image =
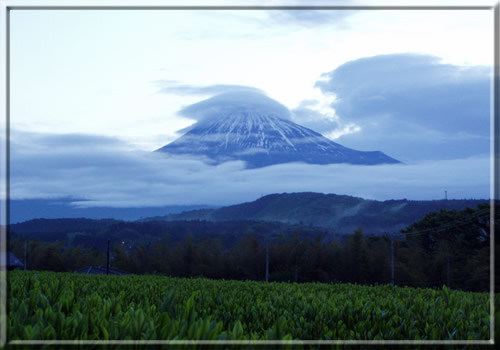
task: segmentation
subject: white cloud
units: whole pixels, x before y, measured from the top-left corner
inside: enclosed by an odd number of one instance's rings
[[[240,91],[236,90],[231,92],[226,92],[188,106],[179,111],[179,114],[196,120],[200,122],[207,120],[211,120],[232,114],[232,113],[246,111],[244,112],[266,113],[275,115],[283,119],[290,119],[290,113],[288,109],[277,101],[267,97],[264,93],[247,90]]]
[[[326,137],[332,139],[330,140],[335,140],[343,136],[355,133],[361,131],[361,127],[353,123],[349,123],[349,124],[343,126],[343,127],[335,129],[323,135]]]
[[[443,190],[447,190],[450,198],[488,198],[490,193],[490,161],[487,156],[443,161],[434,161],[405,164],[370,166],[356,166],[343,164],[315,165],[292,163],[247,170],[242,162],[238,161],[211,166],[199,160],[167,156],[161,153],[134,151],[126,144],[118,145],[115,140],[103,139],[99,141],[97,136],[81,135],[68,148],[68,139],[58,136],[13,133],[11,160],[11,199],[67,197],[83,198],[89,201],[78,205],[127,207],[152,206],[175,204],[202,204],[225,205],[254,200],[263,195],[273,193],[311,191],[316,192],[345,194],[375,199],[439,199],[443,197]],[[49,145],[54,152],[48,152],[44,145]],[[21,140],[24,146],[19,148]]]

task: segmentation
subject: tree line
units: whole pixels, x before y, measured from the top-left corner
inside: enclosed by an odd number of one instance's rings
[[[400,235],[371,236],[364,234],[361,227],[343,241],[326,241],[321,235],[311,240],[304,237],[299,230],[290,235],[281,235],[266,243],[257,233],[244,234],[230,247],[226,247],[219,237],[202,238],[188,233],[182,241],[172,245],[166,232],[155,242],[129,247],[121,242],[113,242],[111,252],[111,267],[137,274],[160,274],[179,277],[203,277],[217,279],[264,280],[266,275],[266,249],[269,252],[269,281],[311,282],[346,282],[364,284],[382,284],[391,283],[394,274],[394,284],[425,288],[440,287],[445,284],[452,288],[473,291],[488,291],[490,276],[490,205],[483,204],[474,209],[456,210],[443,210],[429,214],[419,221],[402,230]],[[44,242],[33,240],[28,242],[27,266],[31,270],[73,271],[86,266],[106,266],[106,251],[96,249],[66,246],[64,242]],[[22,260],[25,240],[17,238],[9,241],[10,249]]]

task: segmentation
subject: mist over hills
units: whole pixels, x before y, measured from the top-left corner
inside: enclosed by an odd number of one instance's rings
[[[153,218],[165,220],[203,220],[215,222],[237,220],[248,220],[270,222],[279,222],[289,224],[301,224],[327,228],[337,233],[350,234],[361,225],[365,233],[370,234],[395,233],[412,223],[423,218],[426,214],[443,209],[454,209],[459,210],[468,207],[474,208],[481,203],[489,202],[489,200],[466,199],[460,200],[434,200],[424,201],[396,200],[378,201],[344,195],[313,193],[308,192],[304,193],[287,193],[266,195],[255,201],[214,209],[199,209]]]
[[[198,240],[220,239],[225,247],[231,247],[243,237],[253,234],[261,243],[268,239],[274,241],[297,234],[301,237],[310,240],[320,237],[326,241],[332,240],[343,241],[361,226],[365,235],[392,235],[423,218],[426,214],[444,209],[463,209],[467,207],[475,208],[479,204],[489,200],[465,200],[409,201],[405,199],[399,200],[377,201],[344,195],[326,194],[307,192],[303,193],[287,193],[267,195],[255,201],[213,209],[203,209],[191,210],[132,221],[124,221],[113,219],[63,218],[53,219],[36,219],[9,225],[11,239],[21,237],[49,242],[64,242],[69,246],[81,245],[103,250],[109,238],[114,244],[123,242],[129,247],[148,244],[166,239],[171,245],[179,243],[189,235]]]
[[[215,208],[215,206],[201,205],[172,205],[152,207],[125,207],[121,208],[117,207],[80,207],[72,205],[75,202],[85,202],[85,200],[66,197],[65,198],[45,199],[27,199],[9,200],[10,209],[9,216],[9,223],[13,224],[39,218],[52,219],[75,218],[102,219],[106,219],[110,218],[118,220],[125,220],[130,221],[158,215],[164,215],[170,213],[178,213],[183,211],[201,208]]]

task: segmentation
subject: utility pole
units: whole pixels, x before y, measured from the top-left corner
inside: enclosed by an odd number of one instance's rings
[[[106,274],[109,275],[110,265],[110,241],[108,238],[107,243],[107,263]]]
[[[447,279],[447,285],[449,289],[450,287],[450,258],[448,255],[447,262],[447,275],[446,273]]]
[[[266,272],[265,279],[266,277],[266,282],[268,282],[269,276],[269,244],[270,243],[266,242]]]
[[[24,255],[23,259],[24,265],[24,271],[28,270],[27,269],[27,242],[25,239],[24,246]]]
[[[392,235],[391,240],[391,284],[394,285],[394,238]]]

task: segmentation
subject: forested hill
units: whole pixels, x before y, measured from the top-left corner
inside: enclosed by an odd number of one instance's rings
[[[254,234],[255,238],[262,242],[268,239],[272,241],[297,234],[301,238],[313,240],[321,236],[325,240],[344,240],[344,235],[337,236],[334,232],[329,232],[327,229],[301,225],[295,225],[273,222],[262,222],[238,220],[219,222],[197,221],[147,221],[131,222],[112,220],[73,219],[38,219],[11,225],[9,229],[11,239],[21,238],[49,242],[64,242],[68,246],[81,246],[101,249],[105,249],[108,238],[112,244],[123,242],[127,247],[146,245],[163,240],[167,240],[169,245],[174,245],[183,241],[187,236],[192,235],[197,242],[209,239],[220,239],[223,246],[228,247],[233,246],[243,236]]]
[[[398,232],[412,223],[423,218],[426,214],[443,209],[455,209],[459,210],[469,207],[474,208],[481,203],[489,202],[489,200],[444,200],[422,201],[398,200],[378,201],[343,195],[313,193],[307,192],[305,193],[291,193],[273,194],[262,197],[256,201],[214,209],[206,209],[187,211],[177,214],[171,214],[161,217],[157,217],[153,219],[174,220],[198,220],[217,221],[240,220],[269,221],[296,224],[312,225],[327,228],[339,233],[351,233],[361,225],[365,233],[371,233]]]

